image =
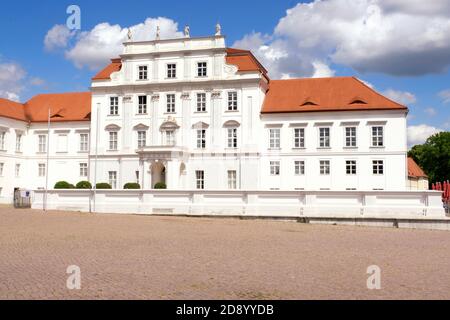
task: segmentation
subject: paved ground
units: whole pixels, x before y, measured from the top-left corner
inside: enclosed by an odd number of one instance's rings
[[[95,215],[55,212],[47,214],[32,210],[18,211],[4,207],[0,209],[0,299],[213,299],[378,299],[383,298],[450,299],[450,232],[442,231],[408,230],[305,225],[291,222],[172,218],[108,215]],[[66,286],[68,265],[78,265],[81,269],[81,291],[69,291]],[[367,290],[367,268],[370,264],[381,267],[381,290]]]

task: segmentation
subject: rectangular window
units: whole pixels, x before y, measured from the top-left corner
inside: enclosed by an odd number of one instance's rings
[[[207,63],[205,62],[199,62],[197,65],[198,77],[206,77],[207,75]]]
[[[304,148],[305,146],[305,129],[303,128],[297,128],[295,129],[294,130],[294,148]]]
[[[320,174],[323,175],[330,175],[330,161],[328,160],[322,160],[324,161],[320,161]]]
[[[138,114],[140,115],[147,114],[147,96],[139,96],[138,99]]]
[[[355,127],[346,127],[345,130],[345,146],[348,147],[357,147],[357,128]]]
[[[164,136],[163,136],[165,141],[163,141],[163,145],[170,146],[174,146],[176,145],[175,136],[175,132],[172,130],[166,130]]]
[[[4,163],[0,163],[0,176],[3,176],[4,168]]]
[[[176,76],[176,64],[168,64],[167,67],[167,78],[171,79],[176,78],[177,74]]]
[[[295,175],[304,175],[305,173],[305,162],[303,161],[295,161]]]
[[[109,150],[114,151],[118,150],[118,133],[116,132],[110,132],[109,135]]]
[[[280,174],[280,161],[271,161],[270,164],[270,174],[273,176],[279,176]]]
[[[319,147],[322,148],[329,148],[330,146],[330,128],[319,128]]]
[[[373,174],[376,175],[383,175],[384,173],[384,161],[382,160],[373,160]]]
[[[272,149],[279,149],[281,144],[280,143],[280,129],[270,129],[269,132],[269,148]]]
[[[4,132],[0,132],[0,150],[5,150],[5,141],[6,133]]]
[[[80,163],[79,165],[79,169],[80,177],[88,177],[88,164],[86,163]]]
[[[228,148],[236,148],[238,147],[238,143],[237,128],[229,128],[227,129],[228,135],[228,142],[227,144]]]
[[[38,152],[41,153],[46,153],[47,151],[47,135],[39,135],[38,138]]]
[[[206,189],[205,188],[205,184],[204,177],[205,179],[204,171],[196,171],[196,188],[200,190]]]
[[[206,94],[204,93],[198,93],[197,96],[197,112],[206,112]]]
[[[39,164],[38,165],[38,176],[41,177],[45,177],[46,173],[46,164],[41,164],[43,163]]]
[[[110,111],[109,115],[113,116],[117,116],[119,113],[119,98],[117,97],[110,97]]]
[[[117,172],[115,171],[109,171],[109,184],[111,185],[112,189],[117,189]]]
[[[146,66],[139,66],[139,80],[147,80],[148,78],[148,67]]]
[[[145,131],[138,131],[138,148],[144,148],[146,146],[147,132]]]
[[[351,161],[346,161],[346,174],[349,175],[356,175],[357,173],[357,165],[355,160],[349,160]]]
[[[235,170],[232,170],[228,171],[228,189],[232,190],[236,190],[237,188],[237,172]]]
[[[197,148],[200,149],[205,149],[206,147],[206,130],[197,130]]]
[[[89,150],[89,136],[90,135],[82,133],[84,134],[80,134],[80,140],[79,151],[82,152],[88,152]]]
[[[228,111],[238,111],[238,97],[237,92],[233,92],[235,91],[231,92],[228,92]]]
[[[16,152],[21,152],[22,148],[22,134],[17,134],[16,137]]]
[[[57,138],[57,152],[60,153],[67,153],[68,151],[68,136],[65,134],[59,134]]]
[[[16,164],[15,167],[15,176],[16,178],[20,177],[20,172],[21,166],[20,164]]]
[[[372,127],[372,147],[384,147],[384,127],[380,126],[376,126]]]
[[[176,111],[175,98],[175,94],[168,94],[166,98],[167,98],[167,113],[175,113]]]

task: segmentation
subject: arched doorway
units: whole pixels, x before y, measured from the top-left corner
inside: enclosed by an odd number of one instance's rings
[[[151,169],[152,183],[151,187],[154,188],[157,183],[162,183],[166,184],[166,168],[162,162],[156,162],[152,164]]]

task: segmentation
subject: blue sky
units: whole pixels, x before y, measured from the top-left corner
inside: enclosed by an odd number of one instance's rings
[[[436,131],[450,129],[450,11],[449,0],[433,0],[433,5],[425,6],[422,0],[350,0],[306,1],[310,5],[303,5],[298,1],[285,0],[207,1],[151,1],[131,0],[126,2],[114,0],[78,1],[45,0],[37,1],[17,1],[3,2],[0,14],[0,26],[3,31],[0,52],[0,95],[24,101],[38,93],[88,90],[91,78],[107,58],[114,57],[121,36],[112,35],[113,43],[108,43],[111,34],[122,32],[133,25],[135,30],[150,34],[156,20],[149,20],[143,25],[147,18],[165,17],[168,35],[181,31],[186,24],[190,25],[192,36],[213,35],[216,22],[220,21],[229,46],[236,45],[252,50],[269,70],[272,77],[356,76],[373,86],[376,90],[410,106],[409,133],[411,143],[419,143]],[[55,29],[54,37],[46,36],[52,28],[65,25],[68,15],[65,10],[71,3],[81,7],[81,30],[64,37]],[[83,48],[100,46],[99,54],[94,57],[85,53]],[[94,32],[100,23],[108,23],[99,33]],[[100,39],[98,44],[96,37],[108,37],[106,46]],[[47,37],[51,47],[44,42]]]

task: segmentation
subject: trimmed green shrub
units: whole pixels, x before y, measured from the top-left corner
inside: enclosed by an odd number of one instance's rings
[[[112,186],[110,184],[106,183],[99,183],[96,185],[96,189],[112,189]]]
[[[79,181],[81,182],[77,183],[76,188],[77,189],[92,189],[92,184],[88,181]]]
[[[124,185],[124,189],[141,189],[141,187],[139,183],[128,183]]]
[[[60,181],[55,184],[54,189],[73,189],[74,187],[73,185],[65,181]]]
[[[154,188],[157,189],[167,189],[167,185],[165,183],[161,182],[157,183],[156,183]]]

